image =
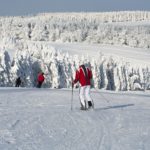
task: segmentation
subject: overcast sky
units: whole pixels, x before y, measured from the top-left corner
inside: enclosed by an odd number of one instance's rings
[[[150,11],[150,0],[0,0],[0,16],[9,16],[24,15],[40,13],[45,12],[89,12],[87,11],[94,12],[115,11],[128,10],[146,10]]]

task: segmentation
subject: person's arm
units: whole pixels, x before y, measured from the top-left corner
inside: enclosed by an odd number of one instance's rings
[[[92,78],[93,74],[92,76],[92,71],[88,68],[89,79],[93,79]]]

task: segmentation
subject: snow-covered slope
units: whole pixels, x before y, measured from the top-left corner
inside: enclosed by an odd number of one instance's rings
[[[132,64],[138,64],[143,63],[149,65],[150,63],[150,50],[146,49],[137,48],[133,48],[125,46],[115,46],[95,44],[91,44],[75,43],[76,44],[68,43],[51,43],[49,44],[53,46],[57,49],[63,52],[68,52],[68,53],[73,55],[77,54],[80,56],[87,56],[93,58],[97,58],[99,57],[99,53],[101,53],[106,56],[108,57],[121,58],[125,60],[126,61],[132,62]]]
[[[79,105],[78,90],[74,90],[73,101],[73,112],[70,108],[71,103],[71,90],[64,89],[60,90],[48,89],[16,88],[0,88],[0,149],[3,150],[139,150],[149,150],[150,144],[150,113],[149,109],[150,105],[150,93],[138,92],[130,93],[132,92],[105,92],[92,90],[91,94],[95,104],[95,110],[85,111],[79,110]],[[106,99],[110,101],[106,103]]]

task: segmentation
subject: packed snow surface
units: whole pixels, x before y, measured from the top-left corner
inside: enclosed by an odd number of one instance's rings
[[[71,110],[71,89],[52,89],[46,88],[42,89],[30,88],[0,88],[0,150],[149,150],[150,144],[150,93],[148,92],[114,92],[92,89],[91,94],[95,104],[95,110],[83,111],[79,109],[80,105],[79,104],[78,89],[74,89],[73,96],[73,110]]]
[[[98,53],[101,53],[108,57],[120,58],[125,59],[125,60],[131,62],[131,60],[133,65],[135,61],[136,65],[138,63],[150,64],[150,51],[147,49],[137,48],[133,48],[126,46],[116,46],[108,45],[92,44],[74,43],[49,43],[57,49],[62,51],[63,52],[68,52],[68,53],[73,55],[77,54],[80,56],[88,56],[97,59],[95,58],[99,57]]]

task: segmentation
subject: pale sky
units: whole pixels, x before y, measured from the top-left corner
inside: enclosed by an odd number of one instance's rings
[[[12,16],[21,15],[19,16],[47,12],[99,12],[110,11],[137,10],[145,10],[150,11],[150,0],[0,0],[0,16]]]

